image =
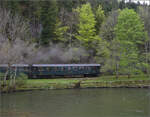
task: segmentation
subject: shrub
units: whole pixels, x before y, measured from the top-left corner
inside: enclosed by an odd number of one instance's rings
[[[22,86],[26,84],[28,77],[26,74],[22,73],[20,74],[16,77],[16,86]]]

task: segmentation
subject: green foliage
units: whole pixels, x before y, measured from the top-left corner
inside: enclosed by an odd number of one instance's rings
[[[138,11],[140,18],[136,12],[139,5],[138,4],[130,3],[118,2],[118,0],[77,0],[59,1],[55,0],[41,1],[19,1],[11,0],[13,1],[0,0],[0,6],[3,8],[9,9],[13,15],[16,14],[23,16],[25,20],[29,21],[32,38],[34,42],[29,39],[30,43],[38,43],[38,47],[43,46],[47,46],[52,43],[57,44],[61,43],[66,51],[71,46],[77,47],[86,48],[86,61],[82,60],[78,57],[73,57],[75,58],[67,63],[76,63],[84,61],[88,63],[93,56],[95,63],[101,63],[102,67],[102,72],[106,72],[110,74],[118,74],[116,73],[125,74],[139,74],[143,72],[147,73],[148,72],[150,73],[149,69],[150,63],[150,55],[149,57],[150,49],[150,40],[147,40],[147,35],[145,31],[146,30],[150,39],[150,33],[149,12],[150,10],[148,6],[140,6]],[[77,52],[81,50],[76,49],[72,52]],[[6,29],[10,27],[8,26]],[[77,8],[74,10],[72,9]],[[121,9],[122,11],[118,10]],[[143,21],[142,23],[141,18]]]
[[[88,46],[89,42],[94,41],[96,33],[96,29],[95,28],[96,22],[95,17],[92,11],[92,9],[90,3],[89,3],[82,5],[81,8],[79,7],[75,10],[78,14],[79,16],[78,21],[79,19],[78,30],[78,34],[76,36],[77,39],[81,41],[82,44],[83,42],[83,45]]]
[[[18,75],[16,79],[16,86],[20,87],[26,84],[28,77],[26,74],[22,73]]]
[[[59,20],[57,24],[56,23],[56,28],[55,32],[56,38],[54,39],[55,41],[55,43],[61,42],[66,43],[68,40],[67,41],[66,36],[67,30],[70,28],[67,26],[62,26],[62,24]]]
[[[83,4],[79,9],[79,6],[76,10],[76,11],[78,14],[78,16],[79,24],[77,25],[78,29],[78,35],[77,33],[76,37],[80,42],[81,46],[84,46],[87,50],[89,53],[89,61],[93,56],[98,63],[102,63],[103,60],[108,54],[107,46],[107,42],[99,37],[96,32],[96,27],[98,28],[97,31],[99,31],[100,26],[102,22],[103,21],[105,16],[101,6],[99,6],[97,11],[96,12],[96,17],[94,14],[91,7],[90,3],[86,3],[88,4]],[[97,18],[97,23],[96,21]],[[102,59],[100,59],[101,57]]]
[[[97,35],[99,33],[101,25],[103,22],[105,18],[105,15],[101,5],[99,5],[97,9],[95,14],[96,20],[96,29]]]
[[[15,12],[20,11],[20,6],[18,1],[6,1],[4,2],[8,9],[10,9],[12,13],[17,13]]]
[[[118,16],[119,14],[119,10],[114,10],[116,11],[112,11],[107,18],[103,23],[100,30],[100,35],[102,38],[103,39],[109,42],[113,40],[115,36],[114,32],[114,28],[117,23]]]
[[[139,16],[134,10],[130,9],[125,9],[121,11],[119,16],[118,19],[118,23],[115,28],[115,30],[116,38],[120,40],[120,41],[124,41],[124,40],[129,43],[132,42],[134,43],[135,41],[136,44],[140,44],[146,41],[147,37],[146,36],[146,32],[144,30],[144,25]]]
[[[2,83],[4,79],[4,73],[1,73],[0,71],[0,85],[2,85]],[[2,86],[0,86],[0,87],[1,87]]]
[[[134,74],[138,72],[137,66],[135,65],[140,62],[139,59],[140,54],[139,52],[140,50],[139,46],[144,44],[145,41],[146,43],[147,37],[146,32],[144,30],[144,25],[139,16],[134,10],[130,9],[125,9],[121,11],[119,16],[118,18],[118,22],[116,26],[115,25],[115,30],[116,40],[118,40],[120,44],[120,48],[117,49],[120,49],[120,72],[124,74]]]
[[[51,0],[53,1],[43,1],[42,3],[41,16],[41,20],[43,28],[41,36],[41,42],[40,40],[41,45],[47,45],[50,43],[48,42],[53,42],[54,38],[56,37],[55,33],[56,25],[57,21],[56,23],[58,16],[57,18],[58,12],[58,10],[57,5],[55,0]]]
[[[123,1],[122,0],[119,4],[119,8],[122,9],[128,8],[129,9],[134,9],[136,11],[139,5],[133,2],[130,2],[126,3]]]

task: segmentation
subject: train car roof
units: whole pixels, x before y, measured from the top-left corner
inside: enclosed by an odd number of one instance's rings
[[[26,64],[14,64],[10,66],[14,67],[28,67],[30,65]],[[8,67],[8,64],[0,64],[0,67]]]
[[[14,64],[10,66],[17,67],[28,67],[30,65],[26,64]]]
[[[51,67],[64,66],[100,66],[100,64],[34,64],[31,66],[36,67]]]
[[[52,67],[65,66],[102,66],[99,64],[34,64],[31,66],[36,67]],[[14,64],[10,66],[14,67],[29,67],[29,65],[27,64]],[[0,64],[0,67],[8,67],[8,64]]]
[[[8,67],[8,65],[6,64],[0,64],[0,67]]]

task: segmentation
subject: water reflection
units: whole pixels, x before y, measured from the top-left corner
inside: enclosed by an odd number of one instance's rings
[[[0,106],[0,117],[149,117],[150,115],[150,90],[148,89],[126,89],[120,88],[122,89],[89,89],[79,90],[81,89],[75,90],[59,90],[41,91],[27,92],[8,94],[4,94],[0,96],[0,101],[1,99]]]

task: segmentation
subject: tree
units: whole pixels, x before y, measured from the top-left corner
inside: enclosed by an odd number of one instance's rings
[[[77,13],[75,12],[68,12],[65,8],[61,8],[60,12],[59,13],[59,19],[61,23],[62,26],[68,27],[66,32],[64,33],[66,42],[65,44],[67,47],[67,45],[71,47],[74,46],[76,46],[76,42],[77,43],[79,42],[75,39],[75,35],[77,31],[77,27],[78,21],[77,22],[78,18],[76,17]]]
[[[104,39],[103,41],[96,33],[96,27],[95,29],[96,24],[96,21],[94,13],[93,14],[92,9],[90,3],[86,3],[88,4],[83,4],[80,9],[79,6],[76,10],[78,14],[78,19],[79,25],[78,23],[77,27],[78,35],[77,33],[76,37],[80,42],[81,46],[85,47],[88,53],[87,58],[88,61],[86,62],[96,62],[94,61],[103,62],[98,58],[106,56],[107,54],[107,48],[105,47],[106,43]],[[100,18],[98,15],[101,15],[99,14],[97,15],[97,19]]]
[[[103,8],[105,15],[106,15],[113,10],[116,10],[118,7],[118,0],[110,0],[112,1],[108,0],[88,0],[86,1],[90,2],[93,8],[97,8],[101,3],[101,5]]]
[[[96,21],[96,31],[98,35],[100,30],[101,25],[103,22],[105,18],[104,12],[101,5],[99,5],[95,13]]]
[[[78,22],[79,22],[77,26],[77,32],[76,36],[75,36],[78,41],[79,39],[80,46],[86,48],[90,56],[86,57],[89,59],[87,60],[92,60],[94,55],[96,54],[96,50],[95,46],[99,41],[100,40],[99,36],[96,35],[96,30],[95,28],[96,22],[94,14],[92,11],[92,9],[90,3],[86,3],[88,4],[84,4],[80,7],[79,7],[75,10],[78,14]]]
[[[57,41],[57,43],[60,42],[58,43],[63,42],[64,44],[69,40],[66,40],[65,35],[68,29],[68,27],[66,26],[62,26],[62,24],[59,20],[57,24],[56,23],[56,28],[55,32],[56,38],[54,39],[56,43]]]
[[[119,2],[119,8],[122,9],[128,8],[129,9],[134,9],[136,11],[139,5],[140,4],[137,4],[133,2],[129,2],[125,3],[125,0],[123,0]]]
[[[56,37],[55,32],[54,34],[56,27],[56,25],[57,21],[56,23],[58,16],[57,18],[58,12],[58,10],[57,5],[55,0],[50,0],[52,1],[43,1],[42,3],[41,16],[41,20],[43,29],[42,30],[40,44],[43,45],[47,45],[50,43],[48,42],[53,42]]]
[[[141,6],[140,8],[139,6],[138,12],[141,18],[144,23],[145,30],[146,30],[148,34],[148,39],[146,43],[145,41],[145,49],[143,49],[143,54],[144,52],[145,57],[143,57],[143,61],[145,62],[146,73],[150,75],[150,20],[149,22],[150,16],[150,10],[149,6]]]
[[[110,13],[105,21],[105,23],[104,21],[100,29],[100,34],[101,38],[111,43],[111,42],[114,38],[115,36],[114,32],[114,28],[117,23],[118,16],[119,14],[119,10],[114,10],[116,11],[113,11]]]
[[[114,29],[115,25],[116,26],[119,13],[119,10],[115,10],[110,13],[109,14],[106,20],[107,21],[104,21],[100,29],[100,34],[101,38],[107,42],[106,47],[105,47],[107,51],[107,55],[108,56],[104,57],[102,64],[103,64],[102,69],[102,71],[108,74],[116,74],[117,79],[118,77],[118,71],[119,73],[118,65],[120,57],[120,53],[119,49],[120,45],[114,38],[115,38]],[[101,58],[102,60],[102,57]]]
[[[6,9],[7,7],[11,12],[15,14],[17,10],[19,13],[20,11],[19,1],[13,1],[15,0],[9,1],[4,1],[2,0],[5,5]]]
[[[34,44],[31,45],[30,42],[30,35],[28,31],[29,26],[29,23],[23,20],[22,17],[13,14],[5,9],[0,9],[0,28],[1,26],[0,33],[0,64],[7,64],[8,66],[5,75],[3,79],[4,83],[4,87],[6,84],[6,78],[10,72],[10,80],[9,85],[10,87],[14,87],[15,85],[16,75],[17,69],[15,66],[15,71],[10,67],[14,64],[24,63],[26,58],[30,57],[30,53],[31,55],[34,53],[32,53],[34,49]]]
[[[95,17],[92,11],[92,9],[90,3],[88,3],[83,5],[82,4],[81,8],[79,7],[75,10],[77,11],[79,16],[78,17],[79,24],[77,25],[78,27],[78,34],[76,36],[77,39],[80,40],[81,43],[85,46],[89,46],[90,42],[93,41],[94,41],[96,33],[96,29],[95,28],[96,22]]]
[[[137,65],[138,64],[140,63],[140,59],[139,59],[141,54],[141,50],[140,50],[142,45],[144,45],[144,44],[147,39],[147,35],[144,29],[144,25],[139,16],[134,10],[126,8],[120,12],[120,14],[118,18],[118,22],[116,26],[115,27],[115,35],[116,35],[115,39],[119,41],[120,45],[120,47],[121,55],[119,65],[120,63],[120,71],[122,74],[126,74],[130,77],[131,74],[134,74],[140,72]]]

